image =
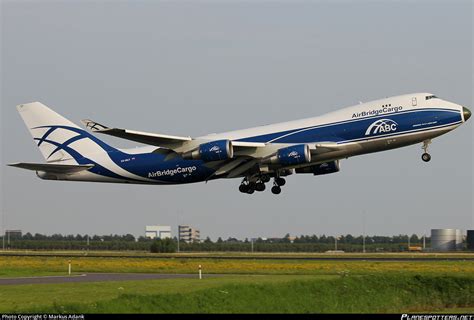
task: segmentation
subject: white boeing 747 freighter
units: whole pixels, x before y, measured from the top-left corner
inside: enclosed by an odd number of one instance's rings
[[[17,105],[19,112],[47,163],[15,163],[10,166],[36,171],[38,177],[48,180],[56,180],[148,184],[177,184],[192,183],[224,178],[242,178],[239,191],[249,194],[266,190],[264,185],[273,178],[272,193],[279,194],[286,181],[283,177],[293,174],[308,174],[319,175],[339,172],[340,160],[354,156],[393,149],[423,142],[422,161],[429,162],[431,157],[427,150],[431,140],[456,128],[471,118],[471,110],[458,104],[441,99],[430,93],[415,93],[382,99],[356,105],[316,117],[199,137],[175,136],[108,127],[91,120],[82,120],[84,126],[93,133],[105,134],[141,143],[148,146],[131,149],[117,149],[102,141],[95,136],[38,102]]]

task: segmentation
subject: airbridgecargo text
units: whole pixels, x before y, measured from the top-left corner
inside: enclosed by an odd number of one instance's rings
[[[353,113],[352,118],[357,118],[369,116],[375,116],[380,114],[384,114],[388,113],[397,112],[401,111],[403,108],[402,106],[397,106],[395,107],[384,107],[380,109],[375,109],[367,111],[365,111],[357,113]]]
[[[148,174],[148,178],[154,178],[164,176],[173,176],[177,174],[182,174],[191,173],[197,170],[197,166],[193,166],[189,167],[185,167],[183,168],[179,167],[174,169],[170,169],[159,171],[149,172]]]

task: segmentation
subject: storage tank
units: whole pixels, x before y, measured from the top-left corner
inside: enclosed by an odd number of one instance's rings
[[[457,235],[458,229],[431,229],[431,246],[432,250],[439,251],[452,251],[456,250],[457,246],[456,247],[457,241]]]
[[[467,230],[467,249],[470,250],[474,251],[474,230]]]

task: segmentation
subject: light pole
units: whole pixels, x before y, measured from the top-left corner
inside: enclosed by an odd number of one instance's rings
[[[179,220],[180,215],[180,211],[178,209],[177,216],[177,225],[178,229],[177,236],[177,253],[180,253],[180,218]]]
[[[177,251],[179,254],[180,250],[180,229],[178,224],[178,228],[177,243]]]
[[[365,233],[363,236],[363,253],[366,253],[365,244]]]
[[[363,253],[366,253],[365,244],[365,221],[366,223],[365,210],[363,213]]]
[[[2,250],[5,251],[5,238],[6,234],[5,221],[5,215],[4,210],[2,210],[2,214],[1,218],[2,222],[2,229],[3,233],[2,240]]]

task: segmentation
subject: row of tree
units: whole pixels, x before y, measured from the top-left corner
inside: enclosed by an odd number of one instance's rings
[[[179,249],[182,252],[251,252],[323,252],[336,249],[348,252],[359,252],[363,250],[364,237],[347,235],[336,238],[332,236],[303,236],[291,238],[288,234],[281,238],[262,239],[264,238],[239,240],[231,237],[225,240],[219,238],[214,242],[208,237],[204,241],[192,243],[179,242],[175,239],[154,240],[143,237],[135,238],[132,234],[122,235],[105,235],[101,236],[75,235],[62,235],[58,234],[48,235],[26,233],[22,236],[12,237],[6,243],[7,248],[16,249],[43,250],[106,250],[129,251],[175,252]],[[408,244],[421,246],[423,240],[415,236],[400,235],[391,237],[383,236],[365,236],[365,251],[370,252],[384,251],[389,252],[404,251],[408,250]],[[430,238],[425,238],[425,242],[428,246]]]
[[[75,242],[87,242],[91,243],[96,242],[149,242],[153,240],[141,236],[137,238],[131,234],[121,235],[83,235],[79,234],[75,235],[65,235],[59,234],[45,235],[37,233],[33,234],[27,233],[21,236],[13,236],[8,237],[10,241],[17,240],[56,242],[56,241]],[[336,242],[335,236],[318,235],[303,235],[293,238],[287,234],[281,238],[259,238],[252,240],[247,238],[242,240],[232,237],[230,237],[225,240],[219,237],[215,243],[247,243],[253,242],[258,243],[310,243],[331,244]],[[393,244],[409,242],[413,244],[417,244],[422,243],[423,239],[414,234],[409,237],[408,235],[382,236],[365,236],[365,242],[367,244]],[[337,237],[337,242],[343,244],[363,244],[364,238],[362,235],[356,237],[349,234],[343,235]],[[208,236],[203,242],[206,243],[214,243]],[[426,241],[431,240],[427,236]]]

